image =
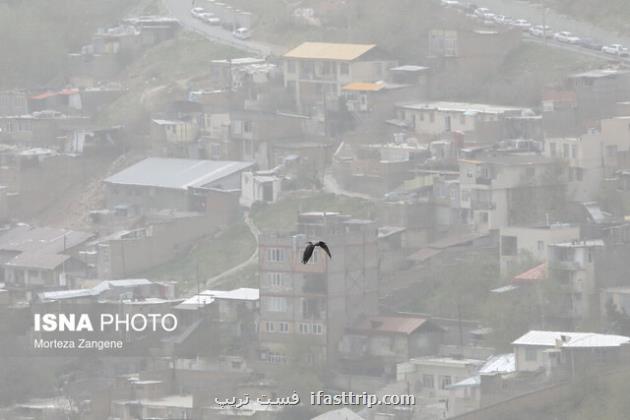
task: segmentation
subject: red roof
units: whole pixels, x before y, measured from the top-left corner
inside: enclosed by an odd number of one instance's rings
[[[414,332],[428,321],[426,318],[402,317],[374,316],[362,321],[352,329],[363,332],[373,332],[386,333],[403,334],[408,335]]]
[[[546,278],[546,263],[542,263],[516,276],[512,279],[512,283],[517,284],[524,284],[540,282]]]
[[[69,96],[74,94],[79,93],[79,89],[75,88],[67,88],[56,92],[50,91],[44,92],[40,94],[36,95],[30,97],[30,99],[37,100],[47,99],[47,98],[55,96]]]
[[[567,90],[559,90],[552,89],[546,90],[543,94],[543,101],[564,102],[568,102],[573,103],[577,101],[577,95],[575,91]]]

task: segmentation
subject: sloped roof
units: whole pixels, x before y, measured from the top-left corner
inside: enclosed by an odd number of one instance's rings
[[[64,249],[72,248],[88,240],[94,236],[92,233],[87,232],[75,231],[57,228],[43,227],[34,228],[27,225],[21,225],[10,230],[0,236],[0,250],[4,251],[27,252],[37,252],[49,254],[54,254],[65,251]]]
[[[363,320],[351,329],[356,331],[401,334],[410,335],[428,322],[428,319],[416,317],[404,317],[382,316],[375,316]]]
[[[349,61],[354,60],[376,47],[374,44],[360,44],[338,43],[314,42],[305,42],[285,54],[285,58],[317,59],[322,60],[330,60]]]
[[[27,252],[16,256],[4,264],[11,267],[29,268],[51,270],[57,268],[71,257],[67,255],[57,254],[47,254],[32,252],[33,253]]]
[[[93,297],[98,296],[102,293],[113,288],[127,288],[155,284],[147,279],[121,279],[119,280],[105,280],[90,288],[66,290],[43,292],[39,294],[41,301],[52,301],[85,297]]]
[[[385,84],[376,82],[377,83],[361,82],[354,82],[346,84],[342,88],[342,90],[347,91],[363,91],[374,92],[379,91],[385,88]]]
[[[514,345],[520,345],[550,347],[554,347],[558,345],[563,348],[603,348],[618,347],[623,344],[630,342],[630,337],[616,335],[582,332],[565,332],[532,330],[519,338],[512,343]]]
[[[364,420],[363,418],[346,407],[330,411],[329,411],[311,419],[312,420]]]
[[[516,276],[512,279],[512,283],[533,283],[538,282],[546,278],[546,263],[542,263]]]
[[[106,179],[105,182],[111,184],[144,186],[175,189],[186,189],[190,187],[201,187],[220,180],[254,165],[250,162],[183,159],[163,158],[147,158]]]

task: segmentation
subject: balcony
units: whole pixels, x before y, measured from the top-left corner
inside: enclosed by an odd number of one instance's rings
[[[580,263],[572,260],[550,260],[548,264],[550,270],[556,270],[575,271],[580,270],[583,268]]]
[[[471,203],[471,209],[474,210],[493,210],[497,207],[496,206],[493,202],[483,201],[472,200]]]
[[[475,181],[476,184],[490,186],[492,183],[492,178],[486,177],[477,177],[476,176]]]

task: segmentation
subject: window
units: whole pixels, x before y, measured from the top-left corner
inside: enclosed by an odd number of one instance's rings
[[[575,176],[577,181],[582,181],[583,179],[583,169],[581,168],[575,168]]]
[[[549,146],[550,153],[551,157],[556,157],[557,153],[556,147],[556,143],[550,143]]]
[[[573,144],[575,145],[571,145],[571,156],[573,159],[577,158],[577,145]]]
[[[433,111],[432,110],[429,114],[429,118],[431,123],[434,123],[435,119],[435,112]]]
[[[283,288],[285,285],[285,278],[284,273],[276,272],[270,272],[272,273],[267,273],[269,284],[271,288],[277,288],[275,289]]]
[[[295,62],[296,61],[290,60],[288,61],[287,62],[287,73],[291,74],[295,74],[296,69],[296,65]]]
[[[537,241],[537,247],[538,251],[544,251],[544,241]]]
[[[463,114],[460,114],[460,118],[458,119],[461,121],[459,121],[462,126],[465,125],[466,119],[465,114],[461,113]]]
[[[423,374],[422,377],[423,388],[428,388],[433,389],[435,385],[434,384],[434,375],[427,374]]]
[[[440,376],[440,389],[446,389],[446,387],[450,386],[452,382],[452,380],[451,376],[447,375],[444,375]]]
[[[525,348],[525,360],[529,362],[537,361],[537,352],[535,349],[531,349],[527,348],[526,350]]]
[[[279,332],[284,333],[288,333],[289,331],[289,324],[286,322],[280,322],[279,325]]]
[[[312,330],[313,334],[318,335],[322,335],[323,333],[323,328],[321,324],[313,324],[312,326]]]
[[[286,312],[288,308],[288,304],[287,299],[283,297],[273,296],[267,296],[269,297],[264,297],[263,301],[264,309],[270,312]]]
[[[518,242],[516,236],[501,236],[501,255],[506,256],[516,256],[518,249]]]
[[[347,63],[340,63],[340,67],[339,68],[340,74],[344,75],[348,75],[349,73],[349,64]]]
[[[563,158],[568,159],[569,157],[569,145],[567,144],[563,144]]]
[[[274,332],[274,323],[272,322],[267,321],[265,325],[267,326],[265,328],[266,332]]]
[[[271,262],[284,262],[285,260],[286,254],[285,249],[279,248],[270,248],[268,251],[268,260]]]
[[[298,326],[298,332],[301,334],[309,334],[310,332],[310,325],[305,323],[300,323]]]

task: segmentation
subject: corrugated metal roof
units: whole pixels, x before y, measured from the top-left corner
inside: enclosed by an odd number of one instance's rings
[[[259,288],[237,288],[239,289],[227,290],[205,290],[200,293],[200,295],[205,296],[210,296],[219,299],[244,300],[259,300]]]
[[[573,348],[598,348],[617,347],[622,344],[630,342],[630,337],[623,336],[585,332],[567,332],[545,331],[532,330],[516,340],[511,344],[517,345],[552,347]]]
[[[218,181],[226,177],[253,166],[252,162],[232,161],[197,160],[189,159],[152,158],[147,158],[106,179],[105,183],[124,185],[130,185],[177,189],[186,189],[190,187],[201,187]]]
[[[480,369],[479,372],[480,374],[503,373],[510,373],[516,371],[516,362],[514,353],[508,353],[490,357],[486,362]]]
[[[72,248],[88,240],[94,236],[92,233],[55,228],[44,227],[36,228],[26,225],[21,225],[10,230],[0,236],[0,250],[7,251],[30,252],[37,252],[49,254],[56,254],[64,251],[64,249]]]
[[[476,113],[487,114],[502,114],[508,112],[522,112],[527,111],[530,109],[520,107],[473,103],[437,101],[436,101],[434,102],[427,102],[407,103],[397,104],[396,107],[412,110],[430,110],[446,112]]]
[[[353,329],[361,331],[404,334],[408,335],[414,332],[428,321],[426,318],[409,317],[398,317],[376,316],[364,320],[361,322]]]
[[[364,420],[363,418],[346,407],[330,411],[329,411],[311,419],[312,420]]]
[[[336,43],[314,42],[306,42],[284,54],[285,58],[317,59],[324,60],[332,60],[349,61],[354,60],[374,48],[375,44],[358,44]]]
[[[4,264],[7,266],[26,268],[31,268],[51,270],[61,265],[71,257],[67,255],[56,254],[26,253],[19,254]]]

